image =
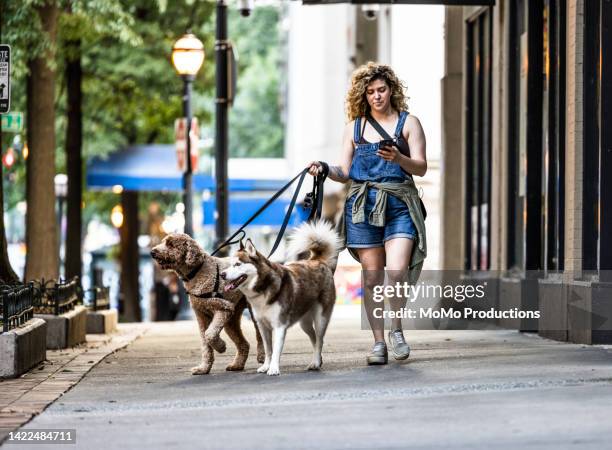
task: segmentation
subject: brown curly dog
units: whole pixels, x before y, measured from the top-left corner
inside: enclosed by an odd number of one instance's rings
[[[225,352],[226,344],[220,337],[220,333],[223,328],[237,347],[237,353],[232,363],[225,370],[234,371],[244,370],[250,347],[243,334],[240,326],[242,314],[245,308],[250,308],[243,294],[238,291],[224,293],[225,281],[220,278],[219,273],[227,267],[228,263],[227,259],[214,257],[206,253],[194,239],[183,233],[174,233],[165,237],[162,242],[151,250],[151,255],[163,270],[172,270],[182,279],[199,326],[202,346],[202,360],[200,365],[191,369],[192,374],[209,374],[214,360],[213,349],[221,353]],[[261,336],[255,324],[257,343],[257,360],[261,363],[265,359]]]

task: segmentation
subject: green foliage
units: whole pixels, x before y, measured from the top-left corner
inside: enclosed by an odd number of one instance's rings
[[[272,6],[256,7],[249,18],[241,18],[236,10],[229,13],[229,34],[239,57],[238,65],[239,69],[237,95],[229,116],[229,134],[230,156],[235,157],[283,157],[284,131],[280,107],[281,39],[279,13],[279,8]]]
[[[12,76],[18,79],[23,77],[27,72],[27,58],[35,58],[43,54],[45,50],[50,48],[51,44],[47,34],[43,32],[40,18],[36,11],[36,7],[42,5],[45,0],[6,1],[2,0],[2,43],[11,45]]]
[[[60,11],[55,61],[50,61],[56,69],[56,163],[58,172],[65,172],[66,94],[64,72],[66,61],[81,57],[83,76],[83,157],[86,161],[95,156],[103,156],[126,145],[137,143],[168,143],[174,141],[173,121],[182,115],[181,93],[183,84],[174,71],[170,59],[172,44],[189,28],[204,44],[206,59],[194,83],[193,111],[206,135],[212,136],[215,104],[215,68],[214,64],[215,2],[203,0],[58,0]],[[257,7],[250,18],[241,18],[231,3],[229,14],[229,34],[240,56],[237,98],[230,113],[230,155],[235,156],[282,156],[284,139],[280,108],[280,58],[279,9],[273,6]],[[2,40],[12,46],[12,111],[26,111],[27,59],[41,54],[51,45],[42,31],[35,7],[46,0],[2,1]],[[110,210],[118,201],[117,195],[97,192],[85,192],[84,223],[94,217],[108,222]],[[10,172],[11,182],[5,185],[5,204],[9,209],[25,198],[25,162],[20,158]],[[163,195],[156,193],[143,196],[142,205],[155,198],[169,211],[180,196],[174,194]],[[14,135],[3,133],[2,152],[6,150]]]

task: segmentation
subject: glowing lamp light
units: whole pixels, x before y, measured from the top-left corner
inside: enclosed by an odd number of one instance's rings
[[[2,159],[2,161],[3,165],[7,168],[11,168],[15,162],[15,156],[14,151],[12,147],[9,147],[7,151],[7,152]]]
[[[197,74],[204,61],[205,55],[202,42],[194,35],[190,33],[187,33],[177,40],[173,47],[172,54],[172,62],[176,70],[179,75],[194,76]]]
[[[118,205],[114,206],[111,212],[111,221],[112,225],[116,228],[120,228],[123,224],[124,217],[123,214],[123,210],[121,205]]]

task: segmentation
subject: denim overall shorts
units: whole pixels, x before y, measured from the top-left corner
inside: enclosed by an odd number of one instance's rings
[[[385,242],[394,238],[402,238],[415,239],[417,232],[409,212],[408,207],[403,201],[393,195],[388,195],[384,226],[377,226],[369,223],[368,218],[374,206],[377,189],[369,187],[365,204],[365,221],[358,223],[352,223],[352,209],[356,194],[347,199],[345,206],[346,242],[347,247],[362,248],[383,247]],[[379,182],[403,182],[409,175],[402,170],[398,163],[388,162],[376,154],[380,143],[369,143],[363,139],[361,127],[361,117],[355,120],[354,134],[355,150],[349,173],[349,178],[358,182],[368,181]],[[395,137],[399,138],[408,113],[402,110],[395,131]]]

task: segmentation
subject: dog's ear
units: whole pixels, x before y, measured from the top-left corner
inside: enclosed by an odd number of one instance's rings
[[[243,239],[240,239],[239,244],[239,251],[243,251],[245,248],[244,244]]]
[[[201,259],[201,252],[197,245],[188,245],[187,250],[185,257],[185,262],[189,268],[197,265]]]
[[[250,239],[247,239],[245,249],[247,253],[250,257],[255,257],[257,252],[257,251],[255,247]]]

